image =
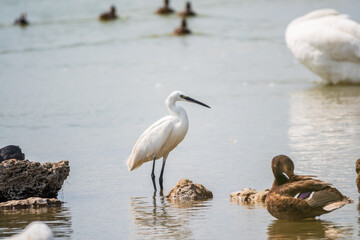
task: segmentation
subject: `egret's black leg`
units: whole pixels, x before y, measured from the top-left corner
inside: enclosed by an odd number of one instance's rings
[[[157,190],[156,188],[155,177],[154,171],[155,165],[156,156],[154,156],[153,163],[152,171],[151,176],[154,188],[155,193]]]
[[[160,175],[159,180],[160,188],[162,192],[163,189],[163,175],[166,161],[167,157],[167,156],[166,154],[163,158],[163,162]]]

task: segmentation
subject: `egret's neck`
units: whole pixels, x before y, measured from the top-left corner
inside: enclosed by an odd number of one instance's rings
[[[181,106],[177,106],[175,103],[177,102],[172,99],[167,99],[166,102],[169,112],[173,115],[177,116],[183,121],[188,121],[188,118],[185,110]]]

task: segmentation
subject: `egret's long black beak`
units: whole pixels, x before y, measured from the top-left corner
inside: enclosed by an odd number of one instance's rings
[[[192,98],[186,96],[185,98],[184,96],[184,99],[191,102],[196,103],[205,107],[209,108],[211,107],[203,103]]]

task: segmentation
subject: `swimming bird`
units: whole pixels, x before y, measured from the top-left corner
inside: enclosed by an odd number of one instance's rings
[[[116,9],[114,5],[113,4],[110,8],[110,11],[108,12],[103,13],[99,16],[99,20],[104,21],[116,20],[118,17],[116,13]]]
[[[54,239],[52,231],[48,226],[48,225],[42,222],[39,221],[35,221],[31,223],[20,233],[8,238],[10,240],[52,240]]]
[[[185,18],[183,18],[181,22],[181,24],[178,28],[174,30],[173,34],[176,35],[180,36],[185,35],[191,34],[191,32],[187,27],[187,23]]]
[[[360,24],[352,20],[346,15],[341,14],[335,10],[331,9],[321,9],[309,13],[292,21],[287,27],[286,32],[286,44],[296,58],[311,71],[321,77],[324,82],[330,84],[336,84],[341,82],[360,83]]]
[[[272,169],[274,176],[274,182],[266,198],[265,202],[268,212],[273,216],[279,219],[294,220],[313,218],[340,208],[346,204],[352,203],[352,200],[342,194],[328,183],[312,178],[315,176],[302,176],[294,174],[294,164],[290,158],[284,155],[278,155],[272,159]]]
[[[191,17],[196,16],[196,13],[192,10],[191,5],[190,1],[189,3],[188,1],[185,6],[185,10],[179,13],[178,15],[182,17]]]
[[[191,98],[181,91],[174,91],[167,97],[166,102],[170,115],[164,117],[153,124],[140,136],[132,150],[131,154],[127,161],[129,171],[132,171],[139,167],[144,163],[149,161],[153,161],[152,171],[151,176],[155,192],[156,191],[155,176],[154,172],[155,160],[163,158],[163,162],[159,179],[160,188],[163,189],[163,176],[165,164],[169,153],[183,140],[188,130],[189,123],[186,111],[181,107],[176,105],[176,101],[185,101],[195,103],[210,108],[209,106],[192,98]]]
[[[15,25],[19,25],[23,27],[27,26],[28,24],[29,26],[29,22],[26,18],[26,13],[22,13],[18,19],[15,19],[14,23]]]
[[[24,154],[19,146],[12,145],[8,145],[0,149],[0,163],[5,160],[11,159],[24,160],[25,158],[25,154]]]
[[[169,4],[169,0],[164,0],[164,6],[160,8],[155,12],[160,15],[166,15],[171,14],[175,11],[174,10],[170,8]]]

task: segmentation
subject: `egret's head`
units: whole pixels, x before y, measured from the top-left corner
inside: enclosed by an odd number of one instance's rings
[[[168,103],[172,102],[175,103],[177,101],[183,101],[195,103],[203,106],[206,107],[210,108],[209,106],[203,103],[192,98],[191,98],[184,93],[180,91],[173,91],[168,97],[166,101]]]

